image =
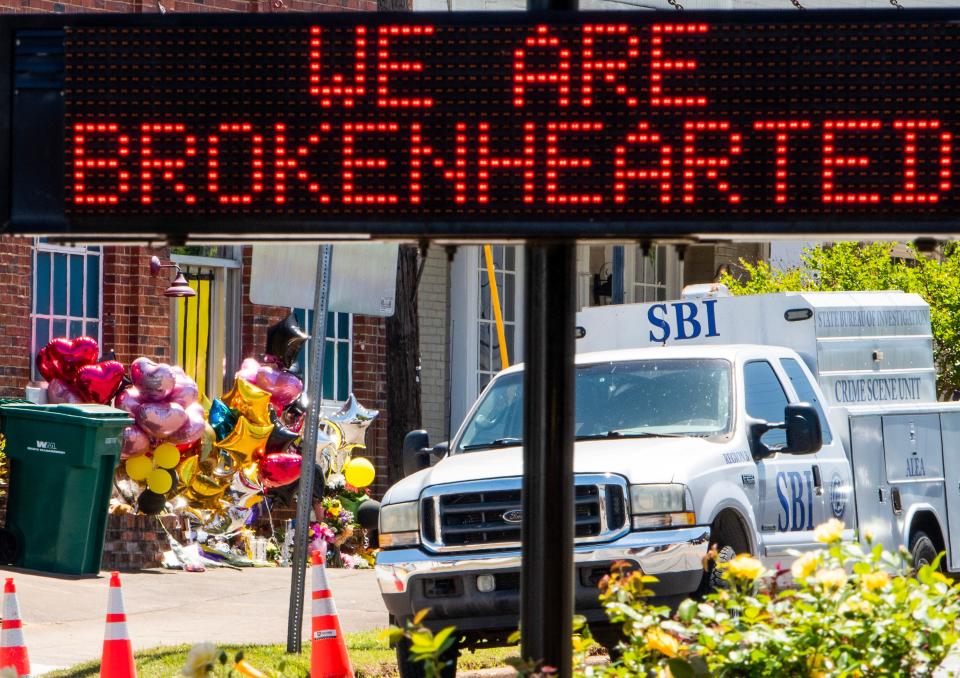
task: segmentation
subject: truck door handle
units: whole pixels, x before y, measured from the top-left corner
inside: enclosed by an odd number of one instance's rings
[[[818,496],[823,494],[823,489],[821,475],[820,470],[818,465],[814,465],[812,468],[814,486],[815,492]]]
[[[899,515],[902,511],[902,502],[900,493],[899,488],[895,487],[891,489],[891,493],[892,507],[895,514]]]

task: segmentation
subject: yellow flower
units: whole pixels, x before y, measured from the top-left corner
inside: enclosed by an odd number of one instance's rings
[[[869,591],[876,591],[885,587],[890,579],[889,573],[878,570],[861,575],[860,580],[862,585]]]
[[[809,577],[815,570],[818,564],[819,560],[816,553],[806,553],[793,562],[791,569],[792,576],[796,579],[803,579]]]
[[[730,561],[720,564],[730,576],[745,581],[754,581],[764,573],[765,568],[761,562],[748,554],[739,554]]]
[[[817,571],[814,577],[815,582],[827,589],[839,589],[847,582],[847,572],[842,568],[834,568],[832,569],[822,569]]]
[[[677,657],[681,648],[680,642],[673,636],[659,628],[651,628],[645,633],[646,647],[671,658]]]
[[[821,543],[828,544],[838,542],[841,540],[845,524],[835,518],[831,518],[830,520],[817,526],[814,531],[814,538]]]
[[[217,662],[220,654],[215,644],[208,642],[202,642],[194,645],[190,650],[186,658],[181,674],[189,678],[206,678],[212,670],[214,666]]]
[[[871,605],[866,601],[860,598],[849,598],[840,605],[838,609],[839,613],[859,613],[865,615],[869,614],[871,611]]]

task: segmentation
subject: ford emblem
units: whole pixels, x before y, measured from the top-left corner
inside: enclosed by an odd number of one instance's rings
[[[509,510],[503,513],[502,516],[503,520],[510,523],[518,523],[522,522],[523,512],[521,509],[516,509],[512,510]]]

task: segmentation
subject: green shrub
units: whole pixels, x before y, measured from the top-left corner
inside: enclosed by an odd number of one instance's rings
[[[653,578],[619,566],[604,583],[602,599],[611,620],[622,625],[626,638],[620,660],[609,666],[586,669],[587,676],[649,676],[683,678],[690,676],[808,676],[812,678],[859,676],[930,676],[958,638],[957,621],[960,614],[960,587],[938,571],[939,560],[912,573],[907,552],[890,553],[867,538],[867,549],[857,543],[841,543],[842,524],[834,520],[817,528],[816,535],[825,548],[797,556],[789,571],[769,571],[757,560],[744,554],[721,566],[726,586],[698,601],[686,600],[672,617],[668,608],[652,606],[647,599]],[[784,587],[782,580],[789,572],[794,584]]]

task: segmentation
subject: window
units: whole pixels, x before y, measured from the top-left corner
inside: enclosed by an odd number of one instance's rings
[[[477,273],[479,280],[479,296],[477,325],[478,333],[477,374],[477,388],[478,394],[488,384],[491,378],[503,368],[500,353],[500,345],[493,308],[491,292],[484,249],[479,247]],[[494,271],[503,319],[505,340],[508,358],[512,359],[517,355],[515,346],[516,324],[516,303],[517,249],[512,246],[494,245],[492,249]]]
[[[335,313],[331,312],[327,314],[326,341],[324,356],[322,399],[326,401],[342,402],[346,400],[352,388],[352,315],[347,313]],[[301,350],[297,358],[298,370],[301,374],[306,388],[309,376],[309,341]],[[312,332],[313,311],[298,308],[293,310],[299,324],[308,334]]]
[[[789,358],[785,358],[780,361],[794,388],[800,401],[813,405],[817,412],[821,425],[823,444],[831,443],[832,438],[828,422],[821,404],[808,378],[797,361]]]
[[[784,411],[788,401],[782,386],[771,365],[766,360],[747,363],[744,368],[745,402],[747,412],[751,417],[770,422],[782,422],[784,418]],[[763,443],[769,447],[781,446],[786,444],[786,432],[782,429],[774,429],[763,435]]]
[[[633,288],[633,302],[640,303],[665,300],[667,296],[666,248],[662,246],[651,248],[645,256],[642,246],[636,248]]]
[[[31,316],[32,356],[54,337],[69,337],[90,336],[102,342],[101,318],[102,312],[102,247],[69,247],[49,245],[41,238],[34,249],[32,312]],[[34,367],[33,378],[39,380],[40,376]]]

